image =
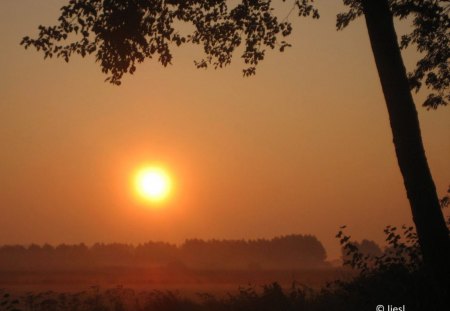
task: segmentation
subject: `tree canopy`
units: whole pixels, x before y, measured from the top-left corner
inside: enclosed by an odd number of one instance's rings
[[[447,105],[450,100],[450,94],[448,91],[450,84],[450,71],[448,61],[450,54],[450,1],[446,0],[390,0],[391,11],[394,17],[401,19],[405,19],[409,18],[412,22],[412,28],[411,32],[403,35],[400,41],[400,48],[404,49],[414,45],[421,54],[422,58],[418,61],[414,70],[408,74],[410,82],[411,88],[417,92],[419,91],[424,82],[431,91],[423,105],[429,109],[435,109],[442,105]],[[344,4],[349,7],[349,12],[337,14],[337,29],[340,30],[345,28],[352,21],[363,14],[361,3],[359,0],[343,0]]]
[[[105,80],[120,86],[123,74],[135,72],[138,64],[155,57],[164,67],[172,63],[172,47],[189,43],[202,46],[205,56],[194,63],[199,68],[219,68],[229,65],[234,55],[238,50],[245,65],[243,72],[244,76],[254,75],[257,64],[265,58],[267,49],[277,49],[282,52],[291,45],[284,39],[292,33],[292,25],[287,16],[282,19],[277,17],[273,3],[269,0],[242,0],[232,6],[227,0],[71,0],[63,7],[57,24],[52,26],[40,26],[37,38],[24,37],[21,43],[25,48],[32,46],[44,53],[44,57],[59,57],[67,61],[75,54],[83,56],[94,54],[103,72],[109,76]],[[411,88],[418,91],[424,83],[432,91],[424,103],[427,108],[435,108],[447,104],[450,99],[449,91],[450,75],[448,60],[450,53],[449,19],[450,0],[390,0],[392,14],[400,19],[411,18],[413,26],[411,32],[402,36],[400,45],[403,49],[415,44],[422,56],[414,70],[409,73]],[[361,0],[342,0],[349,10],[337,15],[337,29],[342,29],[362,14]],[[298,0],[290,1],[282,0],[292,5],[290,12],[305,17],[319,18],[319,13],[312,0]],[[187,23],[191,27],[182,27],[182,23]],[[192,30],[184,35],[186,29]]]

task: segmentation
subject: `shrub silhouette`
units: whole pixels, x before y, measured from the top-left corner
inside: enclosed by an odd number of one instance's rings
[[[329,303],[333,302],[332,310],[365,310],[373,309],[378,305],[406,306],[407,310],[441,310],[450,307],[450,297],[446,296],[444,290],[440,288],[432,277],[432,273],[424,264],[423,258],[417,235],[413,227],[402,226],[400,232],[397,227],[387,226],[384,230],[388,246],[382,255],[377,255],[365,253],[341,230],[336,235],[345,253],[344,264],[359,272],[355,278],[348,282],[336,281],[321,292],[320,299]],[[446,195],[440,202],[442,209],[449,206],[450,187]],[[450,227],[450,216],[447,220],[447,227]]]
[[[18,306],[19,302],[17,299],[13,299],[10,294],[1,289],[0,290],[0,311],[20,311],[17,306]]]

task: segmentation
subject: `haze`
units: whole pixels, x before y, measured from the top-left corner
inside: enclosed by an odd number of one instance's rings
[[[317,3],[322,14],[319,21],[301,20],[291,15],[295,32],[288,40],[294,45],[283,53],[270,53],[252,78],[242,78],[242,65],[236,57],[231,67],[217,71],[196,69],[192,61],[199,58],[200,51],[194,48],[175,49],[173,65],[165,69],[154,61],[146,61],[133,76],[126,77],[119,88],[108,84],[93,59],[83,60],[77,58],[67,64],[61,59],[43,60],[40,54],[25,50],[18,44],[23,36],[36,34],[38,24],[48,25],[54,22],[64,1],[22,1],[0,1],[0,25],[2,40],[0,47],[0,209],[0,244],[125,242],[136,243],[152,240],[180,243],[187,238],[217,239],[266,238],[294,233],[315,235],[325,246],[328,258],[337,258],[340,254],[335,235],[341,225],[347,224],[354,239],[370,238],[383,245],[383,228],[387,225],[411,224],[411,214],[394,152],[388,118],[365,27],[362,18],[341,33],[335,30],[335,14],[343,10],[339,4]],[[418,107],[425,147],[439,196],[443,195],[450,183],[450,111],[446,107],[433,112]],[[164,208],[150,209],[133,198],[129,177],[141,164],[154,161],[162,163],[172,172],[178,186],[174,196]],[[416,55],[410,51],[404,57],[410,69],[415,62]],[[415,96],[417,107],[424,101],[426,90]]]

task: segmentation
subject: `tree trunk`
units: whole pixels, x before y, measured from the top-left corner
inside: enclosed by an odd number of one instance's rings
[[[371,44],[389,115],[397,159],[403,178],[425,263],[442,289],[448,292],[450,277],[450,244],[449,233],[440,206],[436,190],[428,165],[422,141],[417,111],[410,91],[406,72],[401,55],[393,22],[393,18],[389,8],[388,0],[362,0],[363,9]]]

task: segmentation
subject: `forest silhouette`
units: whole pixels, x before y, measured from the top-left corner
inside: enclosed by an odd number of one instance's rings
[[[0,269],[13,270],[31,269],[36,270],[59,270],[88,269],[104,267],[140,267],[169,266],[175,268],[203,269],[207,270],[222,269],[278,269],[313,268],[326,267],[326,252],[322,244],[315,236],[298,234],[278,237],[271,239],[243,240],[213,240],[191,239],[187,240],[179,246],[164,242],[149,242],[137,245],[114,243],[109,244],[99,243],[89,247],[84,244],[72,245],[61,244],[55,247],[48,244],[42,246],[34,244],[27,247],[19,245],[7,245],[0,247]]]

